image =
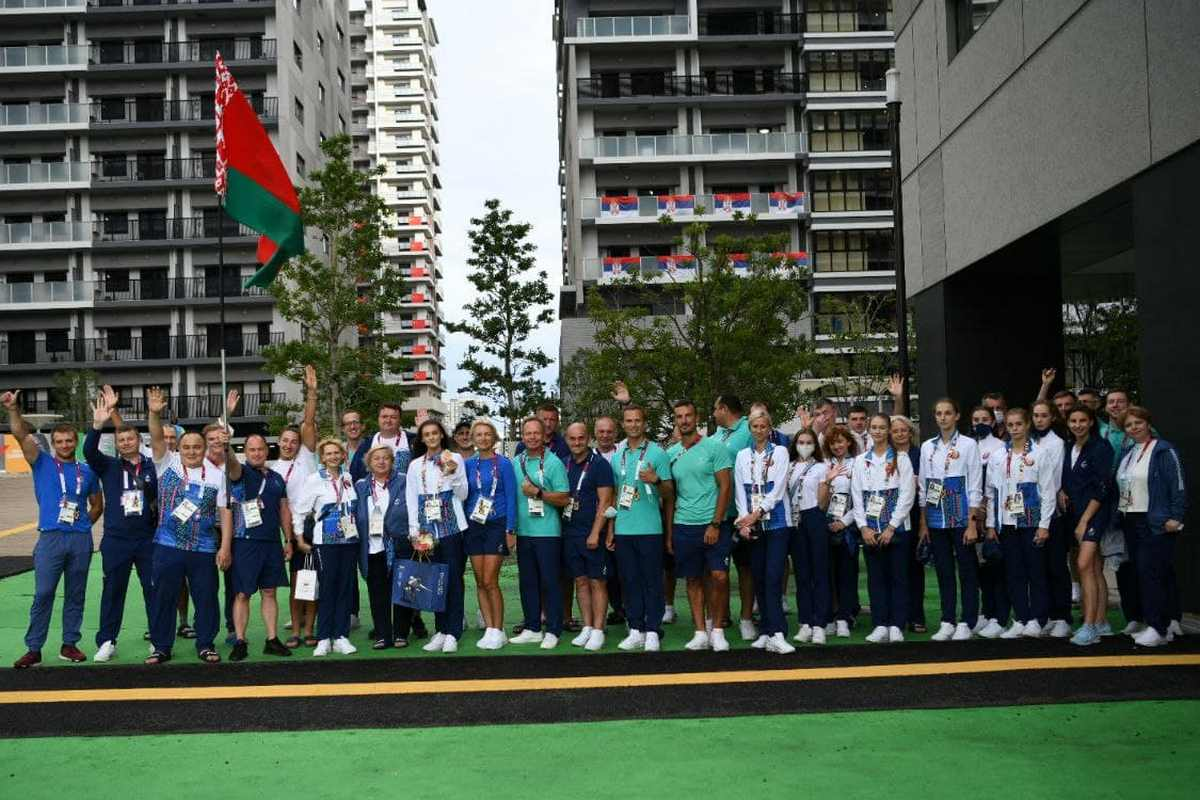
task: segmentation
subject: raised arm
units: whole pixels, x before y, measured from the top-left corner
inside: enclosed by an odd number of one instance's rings
[[[19,391],[8,391],[0,396],[0,402],[8,412],[11,434],[19,443],[26,461],[32,466],[39,456],[40,450],[32,435],[32,430],[21,414],[18,402],[19,395]]]
[[[1042,370],[1041,375],[1041,383],[1039,392],[1034,402],[1040,402],[1049,400],[1050,394],[1050,390],[1056,377],[1056,370],[1053,368],[1047,368]]]
[[[893,373],[890,378],[888,385],[888,391],[894,402],[894,414],[903,416],[907,416],[907,397],[905,389],[905,377],[898,373]]]
[[[316,421],[318,397],[317,392],[318,387],[315,367],[311,365],[306,365],[304,378],[305,392],[305,401],[304,414],[300,431],[301,443],[310,451],[315,453],[318,439]]]
[[[148,431],[150,436],[153,459],[156,463],[162,461],[166,457],[167,448],[161,421],[161,415],[166,406],[166,399],[162,389],[156,386],[147,389],[147,419]]]

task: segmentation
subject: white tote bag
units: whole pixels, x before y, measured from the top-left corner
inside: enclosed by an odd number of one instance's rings
[[[317,572],[313,564],[313,556],[310,552],[305,558],[303,568],[296,573],[296,587],[294,596],[297,601],[316,601],[318,597],[318,581]]]

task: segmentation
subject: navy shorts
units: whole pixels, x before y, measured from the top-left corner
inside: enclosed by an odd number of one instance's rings
[[[715,571],[728,572],[732,545],[732,525],[721,524],[717,543],[707,546],[703,541],[706,525],[694,525],[674,524],[672,530],[672,542],[674,551],[675,573],[677,577],[688,578],[702,577],[706,572]]]
[[[1083,536],[1081,541],[1085,542],[1100,543],[1105,532],[1102,528],[1097,527],[1093,522]],[[1061,520],[1060,523],[1072,542],[1075,540],[1075,531],[1080,518],[1074,515],[1071,515],[1066,518]]]
[[[234,593],[250,596],[260,589],[272,589],[289,584],[285,568],[281,542],[249,539],[234,539],[232,547],[232,563],[229,572]]]
[[[563,538],[563,562],[566,570],[572,578],[584,577],[597,580],[606,578],[608,573],[607,568],[608,564],[602,536],[600,546],[593,550],[587,548],[587,536],[568,536]]]
[[[734,564],[738,565],[739,569],[750,564],[753,545],[750,540],[738,536],[732,539],[731,557]],[[725,521],[721,526],[723,533],[726,526],[730,526],[731,536],[732,538],[732,521]]]
[[[507,556],[509,552],[506,542],[505,519],[497,518],[482,524],[469,520],[467,529],[463,536],[464,549],[467,556],[482,555],[494,555]]]

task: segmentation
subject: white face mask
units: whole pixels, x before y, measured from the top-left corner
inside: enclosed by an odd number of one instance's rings
[[[808,460],[813,454],[815,449],[814,445],[808,444],[797,444],[797,452],[801,459]]]

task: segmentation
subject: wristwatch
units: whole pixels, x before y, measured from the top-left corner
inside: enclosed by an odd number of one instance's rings
[[[540,486],[537,491],[536,498],[539,499],[543,499],[543,490]]]

